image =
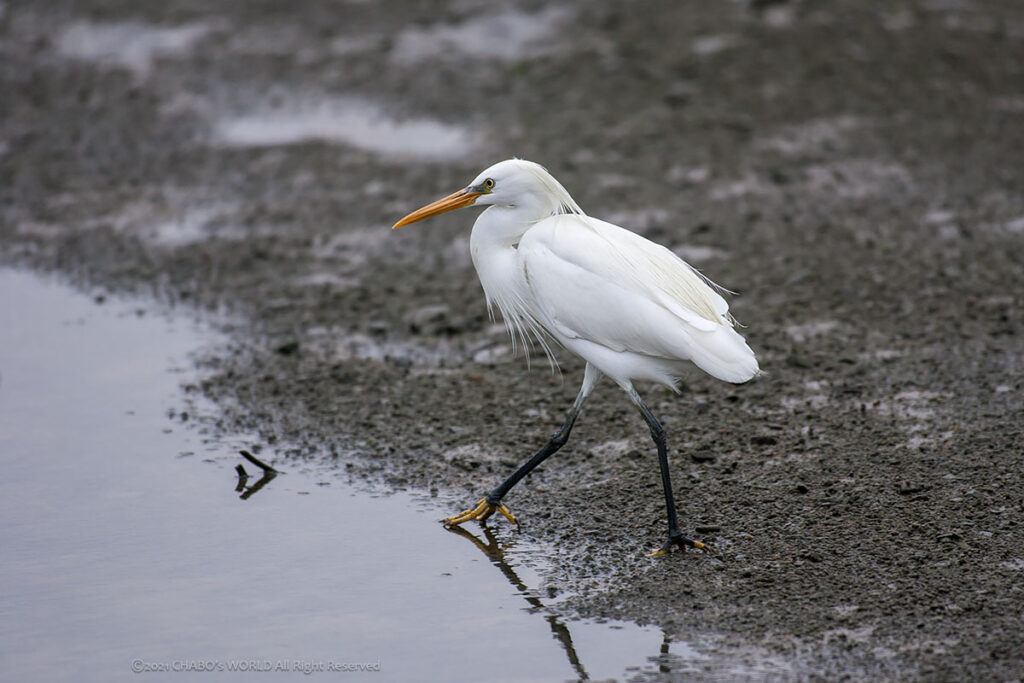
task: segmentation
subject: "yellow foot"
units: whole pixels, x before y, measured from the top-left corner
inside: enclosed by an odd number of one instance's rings
[[[647,555],[649,557],[658,557],[666,555],[670,552],[672,546],[677,545],[682,549],[689,547],[701,550],[705,552],[710,552],[710,548],[706,545],[698,541],[694,540],[682,535],[670,536],[668,540],[657,550]]]
[[[456,526],[468,521],[474,520],[483,521],[487,519],[496,511],[500,512],[508,521],[514,524],[518,524],[518,521],[508,508],[504,504],[495,505],[487,503],[486,498],[480,500],[475,508],[465,511],[457,515],[442,520],[445,526]]]

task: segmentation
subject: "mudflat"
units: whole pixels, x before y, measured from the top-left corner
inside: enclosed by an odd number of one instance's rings
[[[580,383],[583,364],[563,352],[555,373],[538,350],[513,349],[501,325],[489,320],[467,249],[472,209],[392,232],[389,226],[411,210],[463,186],[492,162],[515,155],[545,164],[589,214],[623,225],[673,249],[735,295],[729,301],[767,375],[744,386],[725,385],[694,371],[678,396],[659,388],[641,391],[665,425],[683,528],[716,549],[648,559],[666,533],[660,477],[646,427],[619,390],[607,382],[593,394],[567,447],[505,498],[528,534],[560,548],[548,584],[567,614],[656,623],[683,640],[705,642],[722,663],[769,657],[797,678],[1015,679],[1024,671],[1024,539],[1024,335],[1024,7],[1015,2],[969,2],[531,3],[114,2],[7,2],[0,5],[0,262],[62,272],[88,291],[150,293],[159,304],[225,312],[233,347],[203,360],[207,379],[186,389],[219,405],[215,430],[257,432],[268,448],[297,457],[344,460],[349,472],[369,482],[433,492],[456,512],[479,499],[556,430]],[[492,520],[499,539],[516,531]]]

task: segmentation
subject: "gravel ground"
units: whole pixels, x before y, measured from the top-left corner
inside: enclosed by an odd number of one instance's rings
[[[647,559],[666,532],[656,457],[643,422],[610,381],[594,393],[567,448],[506,498],[527,534],[561,548],[547,581],[568,614],[651,622],[715,652],[708,675],[743,662],[775,662],[782,678],[1019,679],[1024,671],[1022,420],[1024,416],[1024,5],[1000,1],[567,3],[442,1],[332,3],[57,1],[0,3],[0,262],[61,272],[88,291],[144,293],[167,305],[221,313],[233,345],[203,359],[207,379],[188,391],[214,400],[221,410],[208,428],[258,433],[269,451],[293,457],[342,460],[359,480],[432,492],[453,512],[478,499],[558,427],[582,377],[582,363],[563,354],[561,375],[534,354],[529,368],[488,315],[467,253],[472,210],[391,232],[396,218],[464,185],[489,163],[515,155],[547,165],[589,214],[617,222],[671,247],[737,295],[730,302],[768,376],[738,387],[692,372],[680,397],[652,387],[644,393],[666,426],[682,524],[718,551]]]

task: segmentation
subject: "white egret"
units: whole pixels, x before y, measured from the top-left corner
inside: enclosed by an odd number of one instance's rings
[[[663,428],[634,388],[634,381],[657,382],[674,390],[688,361],[720,380],[743,384],[759,373],[757,358],[735,328],[727,304],[710,281],[668,249],[624,228],[587,216],[558,181],[538,164],[512,158],[485,169],[469,186],[409,214],[395,224],[396,228],[462,207],[488,205],[473,226],[470,243],[472,257],[491,312],[496,305],[514,341],[518,338],[527,345],[532,334],[552,359],[550,341],[555,341],[587,361],[582,386],[563,425],[535,455],[473,508],[443,521],[449,526],[484,519],[498,511],[514,524],[517,520],[501,500],[512,487],[565,444],[581,408],[602,374],[611,377],[627,394],[646,422],[657,448],[668,518],[668,539],[654,555],[666,554],[673,545],[707,550],[705,545],[683,534],[677,520]]]

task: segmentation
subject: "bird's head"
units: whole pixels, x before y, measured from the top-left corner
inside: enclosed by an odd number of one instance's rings
[[[583,213],[562,186],[540,165],[526,160],[510,159],[495,164],[481,172],[468,186],[421,208],[404,217],[394,225],[393,229],[419,221],[439,214],[473,205],[489,205],[516,207],[528,204],[538,208],[538,218],[558,212]]]

